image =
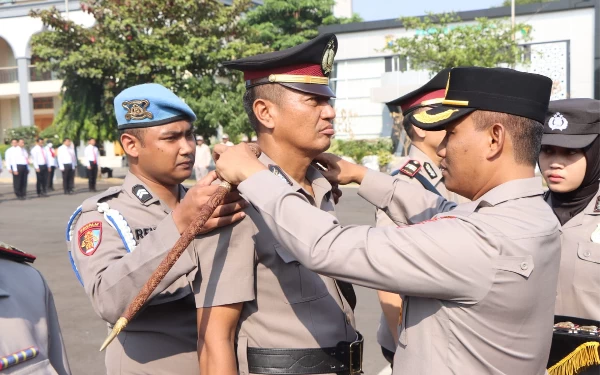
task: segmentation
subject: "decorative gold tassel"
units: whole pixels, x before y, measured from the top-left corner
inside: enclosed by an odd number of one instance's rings
[[[549,369],[548,370],[548,375],[576,375],[580,373],[580,371],[589,366],[600,365],[600,354],[599,352],[600,342],[588,342],[581,345],[568,355]]]

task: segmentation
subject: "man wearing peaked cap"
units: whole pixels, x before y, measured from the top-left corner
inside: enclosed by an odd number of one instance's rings
[[[430,129],[446,129],[446,135],[437,150],[447,188],[473,201],[457,205],[420,187],[345,161],[334,155],[324,154],[315,158],[328,169],[323,175],[336,183],[360,183],[359,195],[388,214],[396,223],[407,222],[414,225],[396,227],[342,226],[334,217],[311,206],[306,199],[270,173],[244,145],[215,149],[219,154],[216,165],[218,173],[234,185],[260,214],[277,241],[297,260],[310,270],[375,289],[403,295],[403,314],[394,361],[394,372],[416,374],[520,374],[543,375],[549,351],[560,253],[559,223],[544,200],[541,181],[534,173],[543,130],[542,125],[553,85],[549,78],[507,69],[455,68],[450,71],[445,97],[440,106],[410,116],[414,126]]]
[[[407,156],[400,159],[392,175],[401,180],[422,186],[426,189],[441,195],[448,200],[458,203],[466,201],[464,198],[446,189],[439,165],[441,159],[437,154],[437,149],[445,135],[445,131],[429,131],[415,127],[409,120],[409,114],[414,113],[420,113],[441,104],[444,97],[450,67],[443,70],[422,86],[386,104],[391,112],[401,112],[403,116],[402,124],[408,137],[411,141]],[[392,363],[397,343],[394,339],[401,314],[401,306],[402,300],[398,294],[378,291],[381,306],[383,311],[377,333],[377,338],[385,358]],[[398,225],[381,210],[376,209],[376,227],[392,225]],[[403,221],[404,226],[409,223]]]
[[[222,302],[224,306],[214,307],[206,304],[207,296],[201,291],[196,292],[199,322],[216,315],[222,319],[209,319],[199,333],[199,359],[202,373],[235,374],[359,374],[362,358],[362,338],[355,329],[353,309],[357,301],[352,286],[329,277],[321,276],[299,264],[286,247],[274,238],[257,210],[250,207],[246,211],[251,220],[245,220],[235,227],[232,234],[222,232],[221,241],[231,243],[226,260],[249,265],[254,272],[240,275],[254,294],[249,300],[237,291],[223,289],[227,282],[220,280],[213,285],[217,292],[214,298]],[[337,47],[337,38],[331,34],[325,34],[290,49],[228,62],[226,66],[243,71],[247,89],[243,99],[244,106],[256,134],[262,154],[257,162],[268,170],[269,175],[303,197],[318,210],[334,214],[335,208],[331,185],[311,163],[314,158],[329,148],[334,131],[332,121],[336,115],[328,100],[334,95],[327,85]],[[200,274],[211,275],[212,264],[200,262]]]
[[[180,184],[191,175],[194,162],[195,140],[192,123],[196,118],[195,114],[182,100],[169,90],[159,84],[143,84],[126,89],[115,98],[114,105],[120,140],[129,162],[130,169],[123,183],[84,201],[68,221],[66,235],[70,260],[76,275],[89,297],[96,313],[112,327],[189,224],[199,213],[200,207],[217,189],[202,182],[188,190]],[[105,361],[108,374],[198,374],[196,320],[193,297],[186,275],[196,273],[198,256],[195,252],[209,256],[219,247],[212,236],[199,236],[175,265],[144,308],[108,348]],[[244,204],[237,194],[231,194],[204,227],[205,232],[239,220],[244,216],[240,211]],[[222,272],[229,276],[227,265],[223,265]]]

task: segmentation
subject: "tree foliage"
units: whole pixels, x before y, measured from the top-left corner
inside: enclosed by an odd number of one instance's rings
[[[407,57],[412,69],[425,69],[434,73],[446,68],[466,66],[495,67],[502,64],[510,65],[520,62],[521,54],[519,43],[529,39],[531,26],[524,24],[516,24],[514,30],[507,20],[492,20],[485,18],[477,18],[474,23],[456,25],[462,20],[454,13],[440,14],[430,14],[421,18],[415,17],[400,18],[406,30],[415,30],[415,34],[411,36],[401,37],[389,42],[385,49],[403,56]]]
[[[63,81],[63,104],[54,124],[58,133],[76,139],[91,137],[110,140],[116,137],[116,122],[113,112],[113,99],[122,90],[133,85],[150,82],[160,83],[184,98],[199,117],[195,124],[199,134],[207,136],[214,134],[218,125],[228,126],[240,122],[243,115],[228,99],[238,82],[235,76],[220,65],[223,61],[263,52],[265,48],[261,45],[244,43],[238,37],[246,32],[244,24],[239,21],[250,5],[250,0],[235,0],[232,6],[225,6],[220,1],[172,0],[161,2],[150,0],[91,0],[81,8],[94,17],[95,23],[90,29],[66,20],[56,9],[33,11],[30,15],[40,19],[48,30],[35,36],[32,41],[32,52],[41,59],[40,65],[43,70],[55,70]]]
[[[535,4],[538,3],[544,3],[556,1],[558,0],[515,0],[515,5]],[[504,0],[502,4],[502,6],[511,6],[511,0]]]

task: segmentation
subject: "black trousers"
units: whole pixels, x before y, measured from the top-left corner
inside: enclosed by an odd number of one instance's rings
[[[89,162],[91,168],[87,170],[88,178],[88,186],[90,190],[95,190],[96,188],[96,183],[98,172],[98,164],[92,161]]]
[[[48,173],[48,169],[47,165],[43,164],[45,165],[39,165],[39,172],[36,171],[36,190],[38,195],[44,194],[46,193],[47,185]]]
[[[47,187],[48,189],[53,190],[53,183],[54,175],[56,167],[54,166],[52,166],[48,172]]]
[[[72,164],[64,164],[64,169],[62,179],[63,177],[63,189],[65,194],[69,193],[69,192],[73,191],[74,187],[74,177],[75,171]]]
[[[15,194],[19,197],[26,197],[27,186],[28,170],[28,166],[24,164],[19,164],[17,165],[17,169],[18,175],[15,177],[17,177],[17,181]]]

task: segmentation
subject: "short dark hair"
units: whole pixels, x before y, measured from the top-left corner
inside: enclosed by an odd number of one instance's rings
[[[25,141],[24,138],[19,138],[18,141]]]
[[[282,97],[284,88],[278,84],[264,84],[247,89],[243,97],[243,105],[249,119],[251,125],[256,132],[259,128],[260,122],[253,111],[253,105],[256,100],[261,99],[268,100],[279,105]]]
[[[127,129],[119,130],[119,142],[121,143],[121,147],[123,146],[120,139],[122,134],[127,134],[132,136],[138,139],[142,147],[145,147],[144,138],[146,130],[145,128],[129,128],[131,129]]]
[[[511,137],[513,145],[515,160],[518,163],[535,166],[539,156],[544,128],[542,124],[534,120],[519,116],[503,113],[489,111],[477,110],[472,115],[472,120],[474,121],[476,129],[481,131],[486,129],[494,123],[500,123],[504,125]]]
[[[96,139],[92,137],[88,139],[88,142],[92,140],[96,140]]]
[[[63,143],[68,140],[68,141],[72,140],[70,138],[66,137],[63,139]]]
[[[37,138],[37,142],[44,141],[44,139],[42,138]]]
[[[17,141],[18,143],[18,139],[16,138],[12,138],[11,140],[11,144],[13,141]]]

